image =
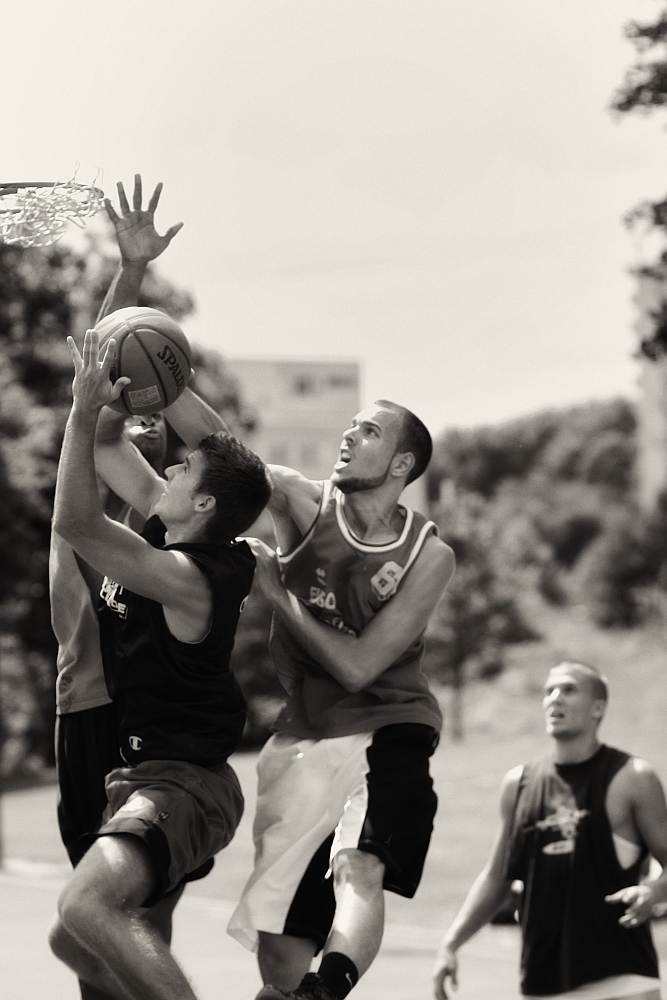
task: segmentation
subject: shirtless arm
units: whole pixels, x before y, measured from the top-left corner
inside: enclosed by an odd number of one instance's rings
[[[434,993],[437,1000],[447,1000],[446,979],[450,978],[453,988],[457,987],[458,964],[456,954],[459,948],[489,921],[501,907],[507,896],[511,884],[505,872],[510,841],[512,820],[522,768],[518,767],[507,773],[501,787],[501,826],[496,836],[489,861],[473,884],[461,908],[444,937],[440,946],[433,974]]]
[[[620,925],[631,929],[651,918],[653,907],[657,904],[667,902],[667,808],[664,790],[659,778],[652,766],[648,762],[633,757],[613,781],[618,785],[615,790],[613,782],[608,792],[614,792],[630,815],[639,838],[647,847],[650,853],[664,868],[661,874],[654,882],[628,887],[606,897],[606,901],[611,904],[625,903],[626,910],[619,920]]]
[[[93,450],[98,413],[101,406],[118,397],[123,379],[112,385],[109,379],[112,344],[100,365],[98,355],[99,335],[89,330],[85,336],[83,359],[69,337],[76,372],[73,387],[74,401],[66,427],[59,468],[54,509],[54,529],[94,568],[137,593],[159,602],[174,615],[191,623],[192,631],[187,637],[191,642],[205,633],[211,615],[211,594],[203,574],[189,558],[181,552],[156,549],[134,532],[106,517],[97,491]]]
[[[367,687],[394,662],[424,630],[454,571],[454,558],[452,550],[437,538],[431,535],[425,542],[419,558],[413,565],[396,595],[375,615],[358,636],[344,634],[317,620],[282,583],[275,553],[263,543],[255,539],[250,543],[257,560],[256,581],[272,608],[293,635],[330,674],[350,692],[357,692]]]

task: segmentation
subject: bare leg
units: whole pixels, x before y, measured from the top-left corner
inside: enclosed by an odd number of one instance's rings
[[[59,906],[60,919],[65,929],[79,944],[83,950],[96,958],[111,978],[118,982],[123,992],[115,995],[124,998],[129,996],[143,1000],[197,1000],[159,931],[148,920],[142,919],[141,902],[155,889],[155,875],[150,857],[143,843],[136,837],[115,835],[100,837],[81,861],[61,896]],[[83,979],[89,982],[90,968],[78,968],[75,963],[81,960],[81,953],[64,958]]]
[[[284,991],[293,990],[309,970],[316,948],[315,942],[307,938],[299,938],[287,935],[280,935],[259,931],[258,959],[259,967],[263,982],[275,986]]]
[[[185,889],[185,884],[181,884],[177,889],[168,896],[160,899],[153,907],[141,911],[141,917],[152,925],[158,932],[167,945],[171,945],[173,912]]]
[[[57,916],[49,932],[49,943],[54,955],[75,971],[78,977],[82,1000],[132,1000],[105,964],[84,948],[63,926]]]
[[[334,882],[336,901],[336,911],[332,928],[324,950],[324,955],[333,952],[342,953],[354,963],[360,976],[369,968],[380,947],[384,928],[384,905],[383,882],[385,866],[375,855],[355,849],[343,849],[334,857]]]
[[[129,997],[117,979],[105,965],[91,953],[84,949],[74,937],[65,930],[59,918],[56,918],[49,934],[49,942],[55,955],[71,967],[76,969],[79,976],[79,984],[82,1000],[115,1000]],[[167,897],[162,898],[155,906],[141,911],[141,918],[151,923],[156,929],[167,945],[171,944],[173,911],[184,890],[183,884],[178,889]]]

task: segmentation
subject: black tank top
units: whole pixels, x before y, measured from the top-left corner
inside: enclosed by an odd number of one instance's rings
[[[579,764],[558,765],[548,756],[526,766],[518,789],[507,877],[524,881],[521,920],[523,934],[522,965],[522,992],[532,995],[557,994],[608,976],[632,973],[652,977],[659,976],[657,958],[648,924],[628,931],[617,924],[626,907],[604,903],[605,896],[638,882],[647,851],[644,845],[639,860],[626,870],[618,862],[605,805],[607,790],[613,778],[631,757],[627,754],[603,744],[592,758]]]
[[[105,578],[98,613],[101,649],[107,687],[119,711],[121,754],[133,766],[144,760],[171,759],[212,766],[225,760],[239,744],[245,722],[246,703],[229,665],[241,606],[252,585],[255,561],[247,544],[180,543],[164,546],[165,527],[156,515],[147,521],[142,534],[154,547],[185,552],[197,563],[209,582],[213,597],[212,621],[208,634],[198,643],[181,642],[168,629],[161,604],[134,593]]]

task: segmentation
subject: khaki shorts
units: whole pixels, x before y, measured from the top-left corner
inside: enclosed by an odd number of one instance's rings
[[[114,768],[106,777],[107,807],[96,837],[117,834],[131,834],[144,840],[154,862],[159,881],[157,889],[142,905],[151,906],[208,863],[208,871],[212,866],[211,859],[231,841],[243,813],[243,796],[235,772],[227,762],[210,768],[180,761],[159,760],[142,762],[135,767]]]

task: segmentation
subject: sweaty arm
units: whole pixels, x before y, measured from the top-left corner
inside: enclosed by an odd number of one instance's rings
[[[358,636],[342,633],[317,620],[281,582],[275,553],[257,539],[251,542],[257,561],[256,579],[272,608],[299,643],[349,692],[358,692],[367,687],[394,662],[424,630],[454,572],[454,556],[452,550],[436,536],[430,536],[425,542],[419,557],[406,576],[395,596],[375,615]]]
[[[457,988],[457,950],[489,921],[500,908],[507,897],[511,883],[505,872],[511,833],[512,818],[523,767],[517,767],[505,776],[501,789],[501,826],[497,834],[489,861],[473,884],[460,910],[446,933],[440,946],[433,974],[434,993],[437,1000],[446,1000],[446,978],[450,979],[453,987]]]
[[[651,917],[654,906],[667,902],[667,809],[664,790],[659,778],[652,766],[642,759],[632,758],[615,777],[610,786],[607,799],[607,809],[613,829],[618,833],[618,824],[614,822],[614,812],[627,814],[636,834],[663,868],[659,877],[651,882],[625,888],[607,897],[606,901],[611,904],[623,903],[627,908],[618,921],[623,927],[632,928],[643,923]]]
[[[101,405],[116,398],[122,387],[109,381],[110,356],[108,351],[104,364],[98,364],[98,335],[90,330],[85,336],[83,361],[70,337],[70,344],[75,362],[74,401],[66,427],[57,478],[53,528],[95,569],[134,592],[159,602],[171,616],[169,627],[179,638],[196,642],[206,633],[211,615],[211,594],[203,574],[185,553],[156,549],[130,529],[106,517],[97,489],[93,451],[98,412]]]

